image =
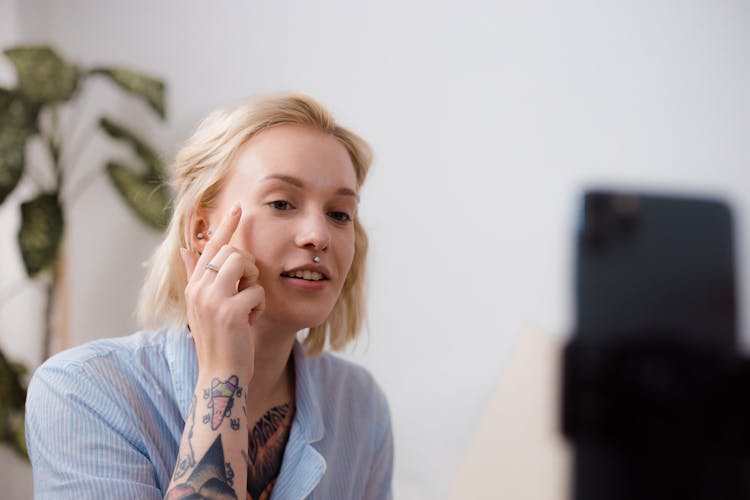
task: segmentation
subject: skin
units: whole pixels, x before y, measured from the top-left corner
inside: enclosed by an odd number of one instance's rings
[[[262,131],[239,148],[214,206],[208,210],[196,209],[191,234],[212,234],[207,238],[192,240],[201,257],[185,250],[181,252],[189,280],[185,292],[189,325],[195,344],[200,372],[167,498],[185,498],[194,492],[204,496],[262,498],[271,492],[289,433],[294,407],[294,375],[290,357],[297,331],[323,323],[339,297],[354,256],[354,219],[357,207],[356,174],[347,150],[331,135],[303,126],[285,125]],[[320,281],[306,281],[281,275],[288,270],[313,267],[327,278]],[[237,432],[246,432],[249,439],[238,439]],[[218,271],[205,268],[210,262]]]

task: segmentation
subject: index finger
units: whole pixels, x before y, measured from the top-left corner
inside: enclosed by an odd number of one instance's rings
[[[206,245],[203,252],[198,260],[196,264],[196,269],[204,269],[207,264],[211,261],[222,247],[230,242],[231,238],[239,224],[241,212],[241,208],[239,202],[235,202],[221,222],[218,228],[211,239]]]

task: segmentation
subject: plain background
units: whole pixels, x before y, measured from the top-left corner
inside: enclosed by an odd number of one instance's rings
[[[578,195],[584,186],[611,186],[719,195],[735,206],[741,259],[747,246],[750,151],[750,4],[743,0],[525,1],[300,1],[0,0],[0,44],[52,43],[62,55],[82,65],[125,65],[160,76],[168,83],[168,121],[160,124],[143,106],[102,82],[90,86],[73,135],[76,142],[90,140],[73,169],[80,180],[101,169],[107,158],[131,159],[127,151],[93,133],[92,122],[102,110],[142,131],[169,162],[180,144],[208,111],[254,94],[290,90],[307,92],[322,100],[339,120],[370,141],[378,156],[362,196],[361,215],[371,237],[369,329],[365,338],[348,355],[369,367],[388,395],[394,419],[397,456],[394,487],[397,498],[428,499],[445,497],[521,331],[530,327],[559,340],[570,330],[571,251]],[[144,274],[140,266],[160,239],[134,218],[102,174],[68,206],[66,244],[71,278],[71,343],[127,334],[137,328],[131,312]],[[18,204],[34,192],[26,182],[0,208],[0,344],[9,355],[34,367],[39,363],[43,284],[22,285],[23,272],[15,241],[19,223]],[[18,499],[30,495],[29,472],[2,449],[0,480]],[[12,85],[14,72],[2,60],[0,84]],[[510,450],[497,449],[498,464],[507,462]],[[514,498],[497,483],[494,490],[498,497]],[[742,263],[743,289],[750,276]]]

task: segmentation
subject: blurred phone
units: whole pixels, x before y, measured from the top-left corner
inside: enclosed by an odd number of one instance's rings
[[[732,217],[729,207],[719,200],[633,192],[591,191],[583,195],[577,238],[575,332],[564,353],[563,428],[574,446],[572,500],[720,499],[735,500],[747,498],[741,472],[744,458],[729,449],[726,422],[733,422],[728,386],[737,355],[736,293]]]
[[[595,344],[627,342],[660,336],[708,349],[734,350],[736,346],[736,311],[732,221],[729,209],[724,203],[716,200],[614,192],[594,191],[584,195],[577,249],[576,292],[576,331],[579,341]]]

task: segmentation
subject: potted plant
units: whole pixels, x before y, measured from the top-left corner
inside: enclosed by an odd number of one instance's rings
[[[116,67],[84,67],[68,62],[49,46],[27,46],[8,49],[3,52],[16,70],[18,84],[13,88],[0,88],[0,204],[4,203],[25,176],[34,177],[34,173],[27,163],[27,145],[32,141],[41,141],[48,154],[47,167],[54,176],[54,185],[51,189],[38,183],[36,195],[20,204],[21,225],[17,235],[20,252],[28,281],[47,276],[47,299],[42,359],[49,357],[54,325],[55,307],[64,291],[65,262],[64,258],[65,208],[71,201],[67,184],[78,159],[70,156],[74,150],[62,127],[60,118],[63,111],[81,105],[87,84],[94,79],[105,79],[130,96],[143,102],[161,119],[165,118],[165,86],[160,80],[128,69]],[[141,220],[155,230],[163,230],[168,222],[171,193],[165,182],[164,166],[156,152],[135,133],[108,117],[101,116],[96,126],[99,131],[114,140],[129,144],[140,160],[141,165],[129,166],[111,160],[103,168],[118,193]],[[23,406],[25,401],[24,368],[7,360],[0,349],[0,442],[8,443],[22,454],[26,454],[23,432]]]

